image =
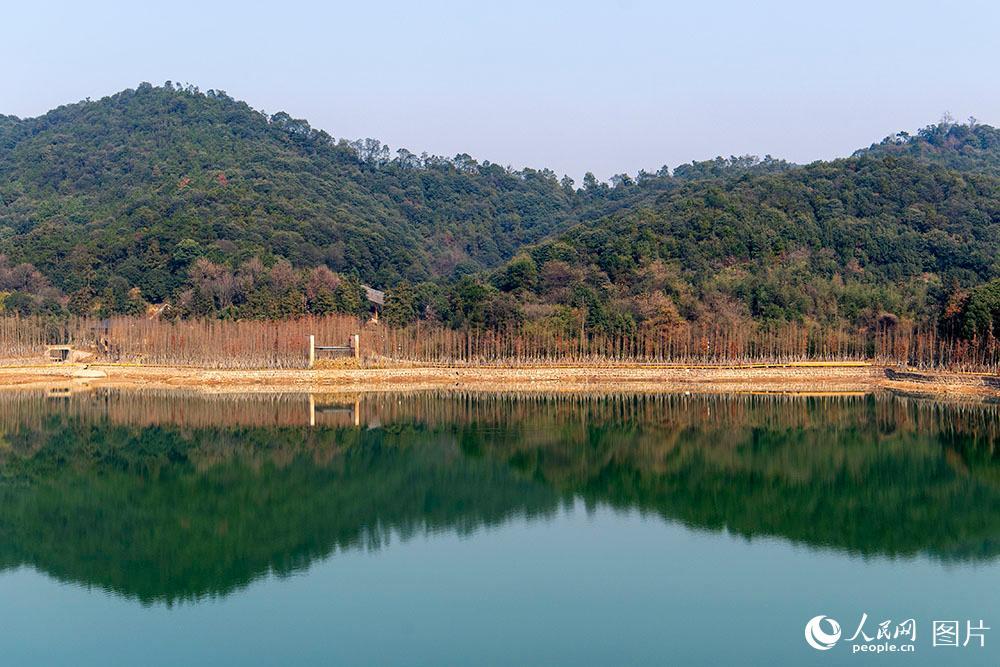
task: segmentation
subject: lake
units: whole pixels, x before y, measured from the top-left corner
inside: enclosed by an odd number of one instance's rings
[[[283,395],[230,396],[97,390],[0,394],[0,657],[2,664],[618,665],[858,664],[869,660],[907,665],[1000,665],[1000,405],[947,404],[896,396],[559,396],[431,392],[351,396]]]

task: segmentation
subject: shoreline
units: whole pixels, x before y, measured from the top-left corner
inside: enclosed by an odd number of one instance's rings
[[[709,366],[624,366],[444,367],[408,366],[381,368],[263,369],[215,369],[184,367],[101,364],[75,364],[13,365],[0,367],[0,390],[85,390],[91,388],[144,389],[182,389],[213,393],[358,393],[446,389],[528,393],[703,393],[852,394],[886,391],[931,397],[1000,400],[1000,376],[986,374],[892,369],[865,362],[828,363],[808,362],[779,365]]]

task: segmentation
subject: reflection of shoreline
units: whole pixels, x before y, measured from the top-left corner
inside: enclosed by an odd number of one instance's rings
[[[938,432],[942,415],[949,415],[949,430],[954,430],[954,423],[978,415],[982,423],[976,427],[1000,432],[1000,404],[985,402],[943,402],[918,396],[890,393],[777,393],[759,392],[707,394],[703,393],[636,393],[628,391],[562,394],[555,392],[500,392],[456,389],[349,393],[208,393],[183,389],[153,389],[79,388],[72,391],[32,390],[0,391],[0,430],[40,424],[56,415],[142,427],[170,425],[197,428],[224,427],[354,427],[375,428],[394,423],[421,423],[429,425],[475,422],[515,425],[524,418],[537,418],[546,406],[569,418],[568,410],[586,410],[590,418],[618,420],[627,414],[645,423],[696,426],[704,414],[691,408],[702,405],[716,423],[760,427],[775,418],[787,424],[834,422],[861,404],[876,406],[880,421],[890,420],[899,428]]]
[[[1000,379],[985,374],[936,372],[894,373],[870,363],[801,363],[771,366],[624,366],[594,367],[548,366],[511,368],[489,367],[405,367],[350,369],[217,370],[182,367],[109,365],[93,366],[85,371],[78,365],[0,367],[0,388],[34,389],[69,386],[144,389],[186,389],[213,393],[284,392],[353,393],[377,391],[410,391],[455,388],[464,390],[574,393],[631,391],[641,393],[659,392],[722,393],[766,392],[773,393],[814,393],[869,392],[888,389],[938,396],[1000,398]]]
[[[735,395],[528,395],[454,391],[312,396],[317,426],[308,426],[309,394],[208,395],[194,392],[102,390],[48,399],[44,392],[0,394],[0,569],[26,563],[63,580],[87,582],[150,602],[227,594],[267,572],[289,573],[342,549],[379,548],[382,538],[448,530],[461,535],[519,517],[545,516],[566,502],[644,513],[697,530],[748,538],[775,537],[809,547],[863,556],[926,557],[945,562],[991,562],[1000,552],[1000,405],[958,405],[888,396],[814,397]]]

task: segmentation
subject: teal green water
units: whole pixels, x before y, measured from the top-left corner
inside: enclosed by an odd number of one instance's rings
[[[0,394],[0,663],[11,664],[671,665],[676,664],[849,664],[871,660],[907,665],[1000,664],[1000,407],[993,405],[950,405],[891,397],[840,398],[627,396],[563,398],[468,394],[373,395],[351,400],[301,396],[202,397],[173,394],[98,392],[63,398]],[[881,620],[917,619],[915,652],[854,656],[849,640],[864,612],[872,636]],[[932,620],[986,621],[985,646],[932,647]],[[804,624],[819,613],[840,620],[844,637],[829,651],[814,651],[804,640]]]

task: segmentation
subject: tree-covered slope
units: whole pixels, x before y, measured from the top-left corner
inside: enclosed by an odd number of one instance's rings
[[[986,125],[939,122],[911,136],[902,132],[847,159],[797,166],[769,157],[734,156],[615,177],[606,185],[588,174],[579,188],[548,170],[514,170],[461,155],[449,159],[390,150],[375,140],[341,141],[283,113],[269,116],[216,91],[145,84],[101,100],[68,105],[35,119],[0,118],[0,312],[139,313],[150,303],[170,302],[174,315],[261,318],[366,310],[359,280],[389,291],[386,316],[397,325],[423,317],[462,327],[505,327],[529,321],[574,332],[627,333],[637,327],[688,321],[808,321],[861,327],[890,318],[946,323],[950,333],[987,333],[1000,318],[993,294],[1000,272],[1000,132]]]
[[[621,329],[646,320],[668,324],[678,319],[781,320],[811,319],[824,323],[867,324],[887,314],[933,322],[951,298],[961,300],[985,283],[1000,276],[1000,177],[976,169],[956,170],[905,153],[898,156],[875,154],[768,173],[691,181],[636,206],[591,223],[580,224],[527,249],[493,277],[498,289],[515,294],[521,302],[569,308],[590,323]]]
[[[192,253],[220,261],[281,257],[298,266],[327,265],[336,271],[356,271],[364,279],[380,285],[450,273],[457,265],[477,269],[503,262],[521,244],[538,239],[568,216],[574,192],[561,186],[551,172],[527,170],[517,172],[462,156],[449,160],[400,151],[391,161],[388,148],[370,140],[349,145],[282,113],[269,117],[221,93],[145,85],[104,99],[64,106],[36,119],[20,120],[5,116],[0,125],[0,251],[19,261],[30,261],[68,294],[88,282],[102,283],[110,273],[122,276],[151,302],[166,299],[187,279],[187,266]]]

